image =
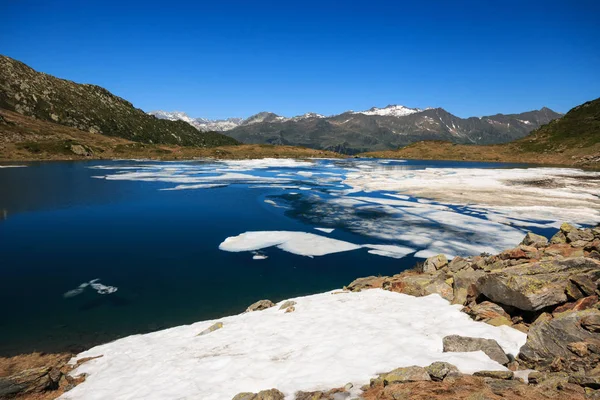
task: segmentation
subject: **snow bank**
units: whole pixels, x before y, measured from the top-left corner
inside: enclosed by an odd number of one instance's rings
[[[506,370],[502,366],[488,358],[483,352],[442,353],[442,337],[453,334],[495,339],[507,353],[516,354],[527,338],[525,334],[508,327],[496,327],[473,320],[437,295],[419,298],[377,289],[354,293],[336,291],[293,299],[296,303],[294,312],[286,313],[277,306],[266,310],[222,318],[223,328],[202,336],[196,336],[218,320],[206,321],[143,335],[135,335],[93,348],[78,355],[72,362],[87,357],[103,356],[82,364],[73,374],[88,374],[86,381],[62,395],[60,399],[157,399],[194,398],[206,400],[227,400],[241,392],[254,392],[277,387],[291,400],[297,390],[311,391],[340,387],[351,381],[356,388],[368,383],[370,378],[398,367],[415,365],[426,366],[435,361],[446,361],[456,365],[464,374],[481,370]]]

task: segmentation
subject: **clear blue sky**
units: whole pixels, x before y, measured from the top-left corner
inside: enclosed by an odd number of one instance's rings
[[[247,116],[266,109],[288,117],[309,111],[331,114],[397,103],[414,107],[440,106],[461,117],[517,112],[547,107],[563,112],[587,100],[600,97],[600,0],[444,1],[305,1],[301,2],[219,1],[204,2],[83,0],[67,1],[0,0],[0,53],[20,60],[38,70],[78,82],[99,84],[143,109],[183,110],[192,116],[210,117]]]

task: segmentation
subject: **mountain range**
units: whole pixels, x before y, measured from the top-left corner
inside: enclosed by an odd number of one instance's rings
[[[441,108],[411,108],[400,105],[391,105],[381,108],[374,107],[365,111],[348,111],[338,115],[328,116],[314,113],[288,118],[269,112],[262,112],[245,119],[233,119],[214,121],[189,117],[186,113],[157,111],[151,113],[160,118],[186,121],[201,130],[215,129],[244,143],[290,145],[337,151],[346,154],[355,154],[360,152],[393,149],[424,140],[442,140],[462,144],[494,144],[510,142],[524,137],[534,130],[563,115],[547,108],[516,114],[498,114],[482,117],[460,118]]]

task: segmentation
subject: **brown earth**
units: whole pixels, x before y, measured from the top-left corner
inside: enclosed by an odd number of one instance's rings
[[[240,145],[213,147],[200,147],[145,144],[124,139],[86,132],[73,128],[29,117],[0,108],[0,161],[76,160],[142,158],[168,160],[202,158],[233,159],[272,158],[301,158],[316,157],[339,158],[343,155],[328,151],[289,146],[257,145]]]
[[[440,141],[421,141],[397,150],[381,151],[364,153],[360,155],[366,157],[400,159],[445,160],[520,163],[555,165],[564,165],[591,168],[600,168],[600,142],[591,146],[567,148],[560,151],[544,152],[527,151],[522,145],[522,141],[498,145],[463,145]]]

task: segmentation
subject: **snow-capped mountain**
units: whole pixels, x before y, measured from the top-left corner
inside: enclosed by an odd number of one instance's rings
[[[184,121],[195,127],[197,129],[201,131],[225,131],[230,130],[240,125],[244,120],[241,118],[231,118],[220,120],[213,120],[202,118],[192,118],[184,112],[178,111],[167,112],[167,111],[158,110],[147,113],[161,119],[165,119],[173,121],[180,120]]]
[[[387,107],[381,108],[374,107],[370,109],[365,111],[361,111],[353,112],[355,114],[373,115],[382,116],[389,116],[400,117],[409,115],[423,111],[423,109],[415,108],[409,108],[402,105],[388,105]]]

